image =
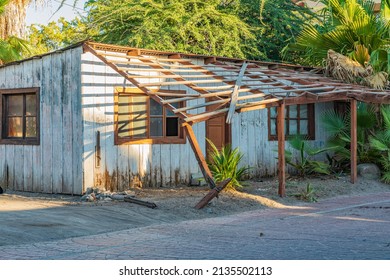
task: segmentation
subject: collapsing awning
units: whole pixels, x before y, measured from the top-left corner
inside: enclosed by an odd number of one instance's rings
[[[232,122],[234,114],[253,110],[257,110],[271,107],[277,107],[279,195],[285,196],[284,114],[286,105],[316,103],[342,100],[351,102],[351,182],[356,182],[357,157],[356,148],[356,100],[371,103],[390,103],[390,91],[375,90],[363,86],[352,84],[347,84],[324,76],[321,70],[302,66],[245,60],[220,57],[157,51],[87,42],[84,46],[84,50],[92,53],[148,96],[177,115],[181,121],[205,179],[209,186],[213,188],[215,184],[192,128],[193,124],[204,121],[219,115],[226,115],[226,122]],[[174,91],[170,92],[167,88],[180,85],[185,86],[189,89],[184,95]],[[180,108],[175,107],[179,102],[197,100],[203,101]],[[212,105],[218,105],[217,109],[211,112],[197,110]]]

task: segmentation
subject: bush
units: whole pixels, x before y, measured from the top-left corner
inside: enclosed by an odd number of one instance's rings
[[[299,152],[299,156],[297,158],[293,158],[293,153],[288,150],[285,151],[286,163],[294,167],[297,171],[299,176],[304,177],[307,175],[315,173],[326,174],[330,174],[329,165],[325,163],[320,161],[313,160],[310,158],[328,150],[328,148],[320,149],[310,146],[303,136],[299,135],[295,135],[292,139],[288,141],[291,147]]]
[[[231,182],[227,185],[226,189],[241,189],[244,187],[241,182],[244,178],[248,175],[249,167],[238,167],[241,160],[242,160],[243,154],[239,152],[238,148],[232,149],[230,145],[225,146],[219,151],[216,147],[211,141],[207,139],[208,143],[210,144],[211,150],[211,156],[208,164],[211,172],[214,178],[217,183],[229,178],[232,178]]]

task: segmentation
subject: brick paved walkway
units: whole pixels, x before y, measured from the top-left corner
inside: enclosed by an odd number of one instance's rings
[[[53,242],[44,242],[14,246],[0,246],[0,259],[166,259],[385,259],[390,260],[390,192],[362,196],[335,198],[312,204],[305,204],[306,208],[286,209],[271,209],[248,212],[230,216],[151,226],[96,235],[66,239]]]

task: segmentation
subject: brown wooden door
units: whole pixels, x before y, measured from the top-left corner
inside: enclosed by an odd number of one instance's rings
[[[230,129],[230,125],[226,124],[226,113],[225,115],[221,115],[206,121],[206,138],[212,141],[219,151],[224,146],[230,143],[231,135]],[[213,106],[208,106],[206,110],[209,112],[213,111],[217,109],[218,105],[211,105]],[[210,146],[206,140],[206,155],[208,159],[210,155],[209,149],[210,151]]]

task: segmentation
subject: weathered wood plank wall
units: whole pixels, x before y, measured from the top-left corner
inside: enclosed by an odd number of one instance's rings
[[[191,173],[199,172],[195,157],[189,144],[148,144],[114,145],[114,93],[116,87],[134,87],[112,69],[104,64],[97,58],[89,53],[84,53],[82,57],[82,105],[84,133],[84,153],[83,157],[84,175],[84,187],[97,186],[104,187],[109,190],[124,190],[131,186],[155,187],[188,184]],[[100,132],[101,155],[100,166],[96,166],[96,156],[95,151],[97,130]],[[203,151],[205,151],[205,132],[204,123],[194,125],[194,130],[199,131]],[[168,86],[173,90],[189,90],[183,86]],[[141,82],[155,82],[159,80],[147,78]],[[203,100],[189,102],[186,104],[196,104]],[[197,109],[199,113],[205,109]],[[157,75],[151,72],[147,75]]]
[[[233,148],[238,147],[240,151],[244,154],[243,158],[242,165],[251,167],[250,174],[255,177],[266,176],[273,176],[277,174],[277,153],[278,145],[277,141],[268,141],[268,114],[267,109],[248,112],[234,115],[232,131],[232,144]],[[315,140],[308,141],[313,147],[324,147],[325,142],[329,135],[321,126],[321,114],[325,111],[333,108],[333,103],[317,103],[315,106]],[[292,151],[294,155],[298,155],[294,150],[290,148],[288,142],[286,142],[286,149]],[[321,154],[316,157],[318,159],[325,160],[325,154]],[[294,172],[294,168],[288,167],[287,172]]]
[[[22,62],[16,65],[5,66],[0,68],[0,89],[7,89],[40,87],[40,145],[0,145],[0,184],[14,190],[53,193],[82,194],[82,128],[80,88],[80,68],[82,48],[79,47]]]

